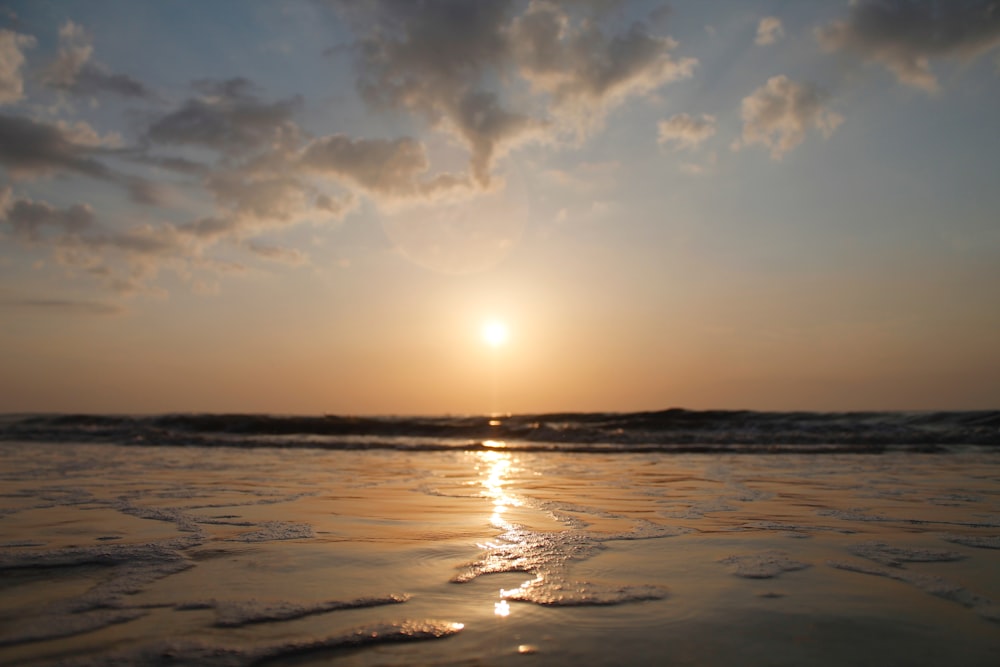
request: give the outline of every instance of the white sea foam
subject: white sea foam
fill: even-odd
[[[111,652],[95,657],[81,657],[60,662],[68,667],[130,667],[134,665],[160,666],[195,665],[207,667],[241,667],[309,655],[331,653],[368,646],[404,642],[422,641],[447,638],[461,632],[465,626],[461,623],[436,620],[409,620],[397,622],[379,623],[361,626],[343,633],[302,640],[277,641],[253,647],[221,642],[213,643],[190,641],[161,641]]]
[[[850,551],[855,554],[885,565],[893,567],[899,567],[906,562],[944,562],[960,560],[965,556],[957,552],[935,549],[894,546],[878,541],[869,541],[850,546]]]
[[[257,524],[257,530],[242,533],[229,540],[250,543],[313,538],[315,534],[313,529],[309,524],[283,521],[267,521]]]
[[[599,535],[584,531],[572,530],[578,523],[564,519],[571,529],[559,532],[534,532],[521,527],[514,527],[498,536],[496,541],[483,545],[484,552],[479,559],[466,565],[451,580],[456,583],[465,583],[487,574],[525,572],[535,577],[514,589],[501,591],[504,599],[528,602],[546,606],[609,605],[666,598],[667,589],[659,585],[617,585],[609,583],[573,580],[567,574],[568,563],[590,558],[606,548],[605,543],[614,541],[658,539],[686,534],[693,531],[684,527],[666,526],[646,520],[634,521],[632,530]]]
[[[785,552],[775,550],[763,551],[765,552],[732,555],[718,561],[731,566],[732,573],[740,577],[756,579],[774,578],[786,572],[800,570],[810,567],[809,563],[792,560]]]
[[[380,597],[362,598],[346,601],[327,601],[310,604],[298,603],[287,601],[231,600],[209,602],[198,608],[214,608],[216,612],[216,627],[240,627],[252,624],[292,620],[308,616],[336,611],[403,603],[410,598],[406,595],[389,595]]]

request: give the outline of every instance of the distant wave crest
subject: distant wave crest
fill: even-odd
[[[0,441],[51,442],[106,442],[129,445],[264,447],[306,447],[330,449],[388,449],[428,451],[498,447],[532,451],[629,452],[877,452],[891,450],[939,451],[962,447],[1000,447],[1000,411],[928,412],[858,412],[836,413],[807,412],[697,411],[676,408],[661,411],[626,413],[556,413],[504,416],[424,417],[287,416],[263,414],[173,414],[146,416],[78,414],[7,415],[0,418]]]

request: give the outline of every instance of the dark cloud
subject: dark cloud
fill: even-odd
[[[158,199],[156,187],[143,179],[113,170],[91,156],[98,150],[95,146],[73,142],[73,137],[80,132],[79,127],[61,127],[23,117],[0,114],[0,164],[6,168],[9,174],[17,178],[42,176],[61,171],[67,171],[123,186],[135,202],[146,204],[156,203]]]
[[[89,156],[89,147],[71,141],[65,130],[57,126],[23,117],[0,114],[0,162],[15,176],[45,175],[54,171],[66,170],[105,180],[111,178],[111,170]]]
[[[670,53],[678,46],[672,39],[652,34],[643,22],[634,23],[623,33],[608,35],[597,22],[585,19],[574,22],[568,14],[556,5],[545,3],[533,3],[525,13],[514,21],[511,31],[513,44],[522,73],[534,86],[551,94],[558,104],[569,105],[583,104],[601,111],[607,103],[620,101],[623,97],[650,91],[668,82],[690,76],[697,60],[689,58],[677,60]]]
[[[191,236],[208,239],[220,237],[230,234],[238,228],[234,218],[207,217],[191,222],[182,224],[178,226],[178,230],[183,233]]]
[[[139,81],[125,74],[113,72],[103,65],[92,60],[93,54],[92,37],[83,27],[68,20],[59,30],[60,47],[56,59],[43,70],[42,81],[50,87],[76,95],[88,96],[106,92],[133,98],[153,97],[152,93]]]
[[[996,0],[858,0],[853,2],[846,20],[834,22],[818,29],[817,35],[824,48],[852,53],[865,61],[879,63],[893,73],[901,83],[933,92],[938,89],[937,79],[931,70],[931,59],[952,58],[968,62],[1000,45],[1000,3]]]
[[[279,224],[291,222],[311,207],[314,196],[312,189],[299,178],[288,174],[260,174],[244,171],[220,171],[209,175],[206,180],[206,187],[220,207],[228,211],[230,216],[249,222]]]
[[[629,96],[647,93],[667,82],[690,75],[694,59],[675,60],[670,53],[676,45],[672,40],[652,35],[644,23],[636,23],[620,34],[606,34],[593,18],[615,8],[618,2],[567,3],[568,10],[554,3],[468,2],[461,0],[411,2],[385,1],[357,5],[351,17],[363,35],[358,44],[359,90],[369,104],[419,113],[440,129],[451,132],[468,146],[472,176],[481,187],[489,186],[493,163],[514,147],[530,140],[549,141],[568,128],[579,138],[600,125],[607,111]],[[528,83],[534,95],[524,96],[523,81]]]
[[[140,227],[122,232],[103,234],[97,234],[84,237],[77,237],[79,243],[93,249],[114,249],[138,255],[153,256],[171,255],[179,251],[187,249],[182,238],[180,238],[172,226],[156,227]]]
[[[507,150],[507,146],[543,128],[547,124],[522,114],[503,109],[496,95],[492,93],[475,91],[463,95],[449,118],[455,124],[458,132],[467,141],[470,151],[470,164],[473,176],[481,186],[489,185],[493,160]]]
[[[503,63],[509,48],[504,30],[512,5],[510,1],[470,2],[463,0],[434,0],[430,2],[411,2],[407,0],[384,0],[370,4],[373,16],[363,16],[362,21],[368,24],[367,34],[360,42],[361,71],[359,85],[362,94],[371,102],[443,112],[442,106],[454,102],[470,89],[480,84],[484,71]]]
[[[256,151],[292,148],[301,140],[301,132],[292,119],[302,104],[300,97],[270,103],[262,102],[254,95],[251,84],[243,78],[225,81],[199,81],[194,84],[196,89],[203,93],[201,97],[189,99],[178,108],[155,120],[148,129],[147,136],[153,143],[196,146],[212,149],[231,156],[242,156]]]
[[[420,181],[420,177],[429,169],[429,162],[422,144],[411,138],[401,138],[393,140],[373,139],[352,139],[340,134],[317,139],[306,146],[302,153],[300,164],[308,170],[327,174],[355,184],[371,193],[393,197],[405,197],[432,194],[437,191],[470,186],[466,179],[449,175],[442,175],[432,179]]]
[[[491,74],[497,74],[509,60],[509,44],[505,29],[513,4],[509,2],[467,2],[460,0],[441,0],[423,3],[382,1],[374,4],[374,15],[365,19],[370,27],[360,42],[358,87],[365,101],[378,107],[392,107],[417,112],[442,128],[452,131],[468,145],[472,154],[472,171],[482,186],[489,185],[489,167],[500,145],[537,125],[537,121],[524,114],[505,109],[496,95],[485,88],[485,79]]]
[[[40,239],[46,229],[73,234],[93,228],[95,219],[92,208],[84,204],[78,204],[65,209],[60,209],[43,202],[21,199],[12,200],[10,188],[0,191],[0,221],[10,226],[16,236],[24,240],[35,241]]]

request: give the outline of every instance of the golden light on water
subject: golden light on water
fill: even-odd
[[[480,462],[479,468],[483,476],[480,482],[483,488],[481,495],[492,501],[493,509],[488,522],[499,530],[510,531],[516,527],[503,516],[512,507],[519,507],[523,502],[518,498],[508,493],[505,488],[510,482],[510,474],[516,470],[514,464],[518,461],[511,453],[495,450],[477,452],[476,456]],[[511,612],[511,606],[505,598],[518,591],[499,589],[500,600],[494,603],[494,616],[507,617]],[[481,548],[489,550],[496,549],[502,545],[493,542],[477,545]],[[504,446],[501,441],[497,445]],[[510,540],[505,536],[504,541]]]
[[[509,507],[519,505],[520,501],[505,492],[504,487],[507,482],[506,476],[510,473],[513,461],[510,453],[495,451],[489,451],[481,453],[482,460],[487,464],[486,476],[482,483],[484,490],[481,494],[493,501],[493,511],[490,518],[491,525],[502,530],[509,530],[512,526],[504,519],[503,515]],[[498,443],[491,445],[503,447],[503,443]]]

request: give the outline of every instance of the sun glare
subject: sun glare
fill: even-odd
[[[482,329],[482,336],[484,341],[492,347],[498,347],[504,344],[507,340],[509,336],[507,326],[502,322],[494,320],[486,323]]]

